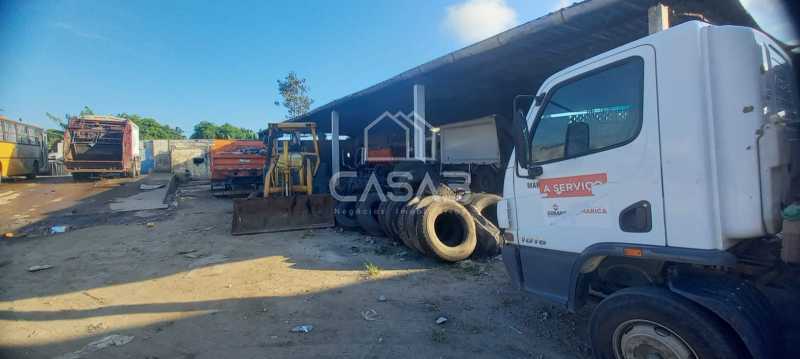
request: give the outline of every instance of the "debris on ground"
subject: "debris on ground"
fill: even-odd
[[[441,325],[448,321],[448,318],[443,316],[441,316],[437,318],[435,322],[436,324]]]
[[[139,189],[142,190],[152,190],[164,187],[166,185],[164,184],[153,184],[155,185],[147,184],[140,184]]]
[[[197,249],[190,249],[186,250],[182,250],[177,252],[178,255],[185,255],[191,253],[197,252]]]
[[[313,329],[313,325],[301,325],[299,326],[293,327],[291,330],[291,332],[296,333],[308,333],[312,331]]]
[[[373,309],[369,309],[365,311],[361,313],[361,314],[364,319],[365,320],[369,321],[373,321],[377,319],[378,315],[377,311]]]
[[[88,344],[80,350],[56,357],[56,359],[77,359],[82,358],[84,354],[88,354],[112,346],[122,346],[131,342],[134,338],[134,336],[126,336],[117,334],[113,334]]]
[[[14,233],[12,232],[5,232],[3,235],[4,238],[12,238],[14,237]]]
[[[64,233],[68,230],[68,226],[64,225],[55,225],[57,226],[52,226],[50,229],[50,233],[53,234],[60,233]]]
[[[386,302],[387,300],[386,296],[382,295],[381,295],[376,299],[380,302]]]
[[[35,272],[53,268],[55,266],[49,265],[34,265],[36,266],[32,266],[27,269],[30,272]]]
[[[147,222],[146,225],[147,228],[153,228],[157,225],[153,222]]]

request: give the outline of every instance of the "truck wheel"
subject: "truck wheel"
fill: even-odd
[[[364,201],[357,202],[356,207],[356,218],[362,229],[372,236],[382,236],[384,235],[377,218],[379,213],[378,209],[381,203],[380,197],[376,193],[372,192],[367,195]]]
[[[35,161],[33,165],[33,169],[31,174],[26,175],[26,178],[30,180],[33,179],[34,179],[38,176],[39,170],[39,166],[38,161]]]
[[[351,229],[358,228],[359,224],[355,216],[355,202],[338,202],[335,208],[335,221],[338,226],[345,228]]]
[[[595,309],[592,315],[590,325],[590,335],[595,357],[603,359],[664,358],[699,358],[708,359],[741,358],[746,357],[746,350],[739,344],[735,333],[723,323],[720,319],[696,304],[665,289],[656,287],[633,287],[621,290],[604,299]]]
[[[424,233],[419,229],[419,225],[422,221],[427,207],[436,202],[447,199],[453,200],[452,198],[436,195],[432,195],[423,198],[414,206],[414,214],[407,223],[409,234],[413,239],[413,242],[422,253],[428,256],[435,255],[435,254],[427,244],[426,240],[424,238]]]
[[[430,204],[426,207],[418,226],[420,237],[437,257],[445,261],[454,262],[468,258],[474,251],[477,243],[475,225],[474,220],[466,208],[454,200],[448,199],[443,199]]]

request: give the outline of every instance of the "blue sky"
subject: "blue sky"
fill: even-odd
[[[521,0],[377,1],[151,1],[30,1],[0,0],[0,44],[4,52],[0,60],[0,114],[44,127],[54,127],[44,114],[77,113],[86,104],[99,113],[137,113],[183,129],[188,133],[198,121],[227,122],[252,129],[265,128],[267,122],[284,119],[285,111],[272,103],[278,99],[276,80],[293,70],[310,81],[312,96],[317,106],[361,89],[494,33],[545,14],[571,2],[560,0],[528,1]]]

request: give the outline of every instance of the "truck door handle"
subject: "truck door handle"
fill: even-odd
[[[635,203],[622,210],[619,216],[619,222],[620,228],[623,232],[640,233],[649,232],[652,228],[652,217],[651,204],[647,201],[643,200]]]

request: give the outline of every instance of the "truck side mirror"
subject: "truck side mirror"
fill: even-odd
[[[529,139],[527,122],[520,106],[519,107],[520,100],[527,99],[526,103],[534,99],[534,96],[526,95],[519,95],[514,98],[513,107],[513,114],[514,112],[512,128],[515,150],[516,163],[523,168],[528,169],[530,162]]]

